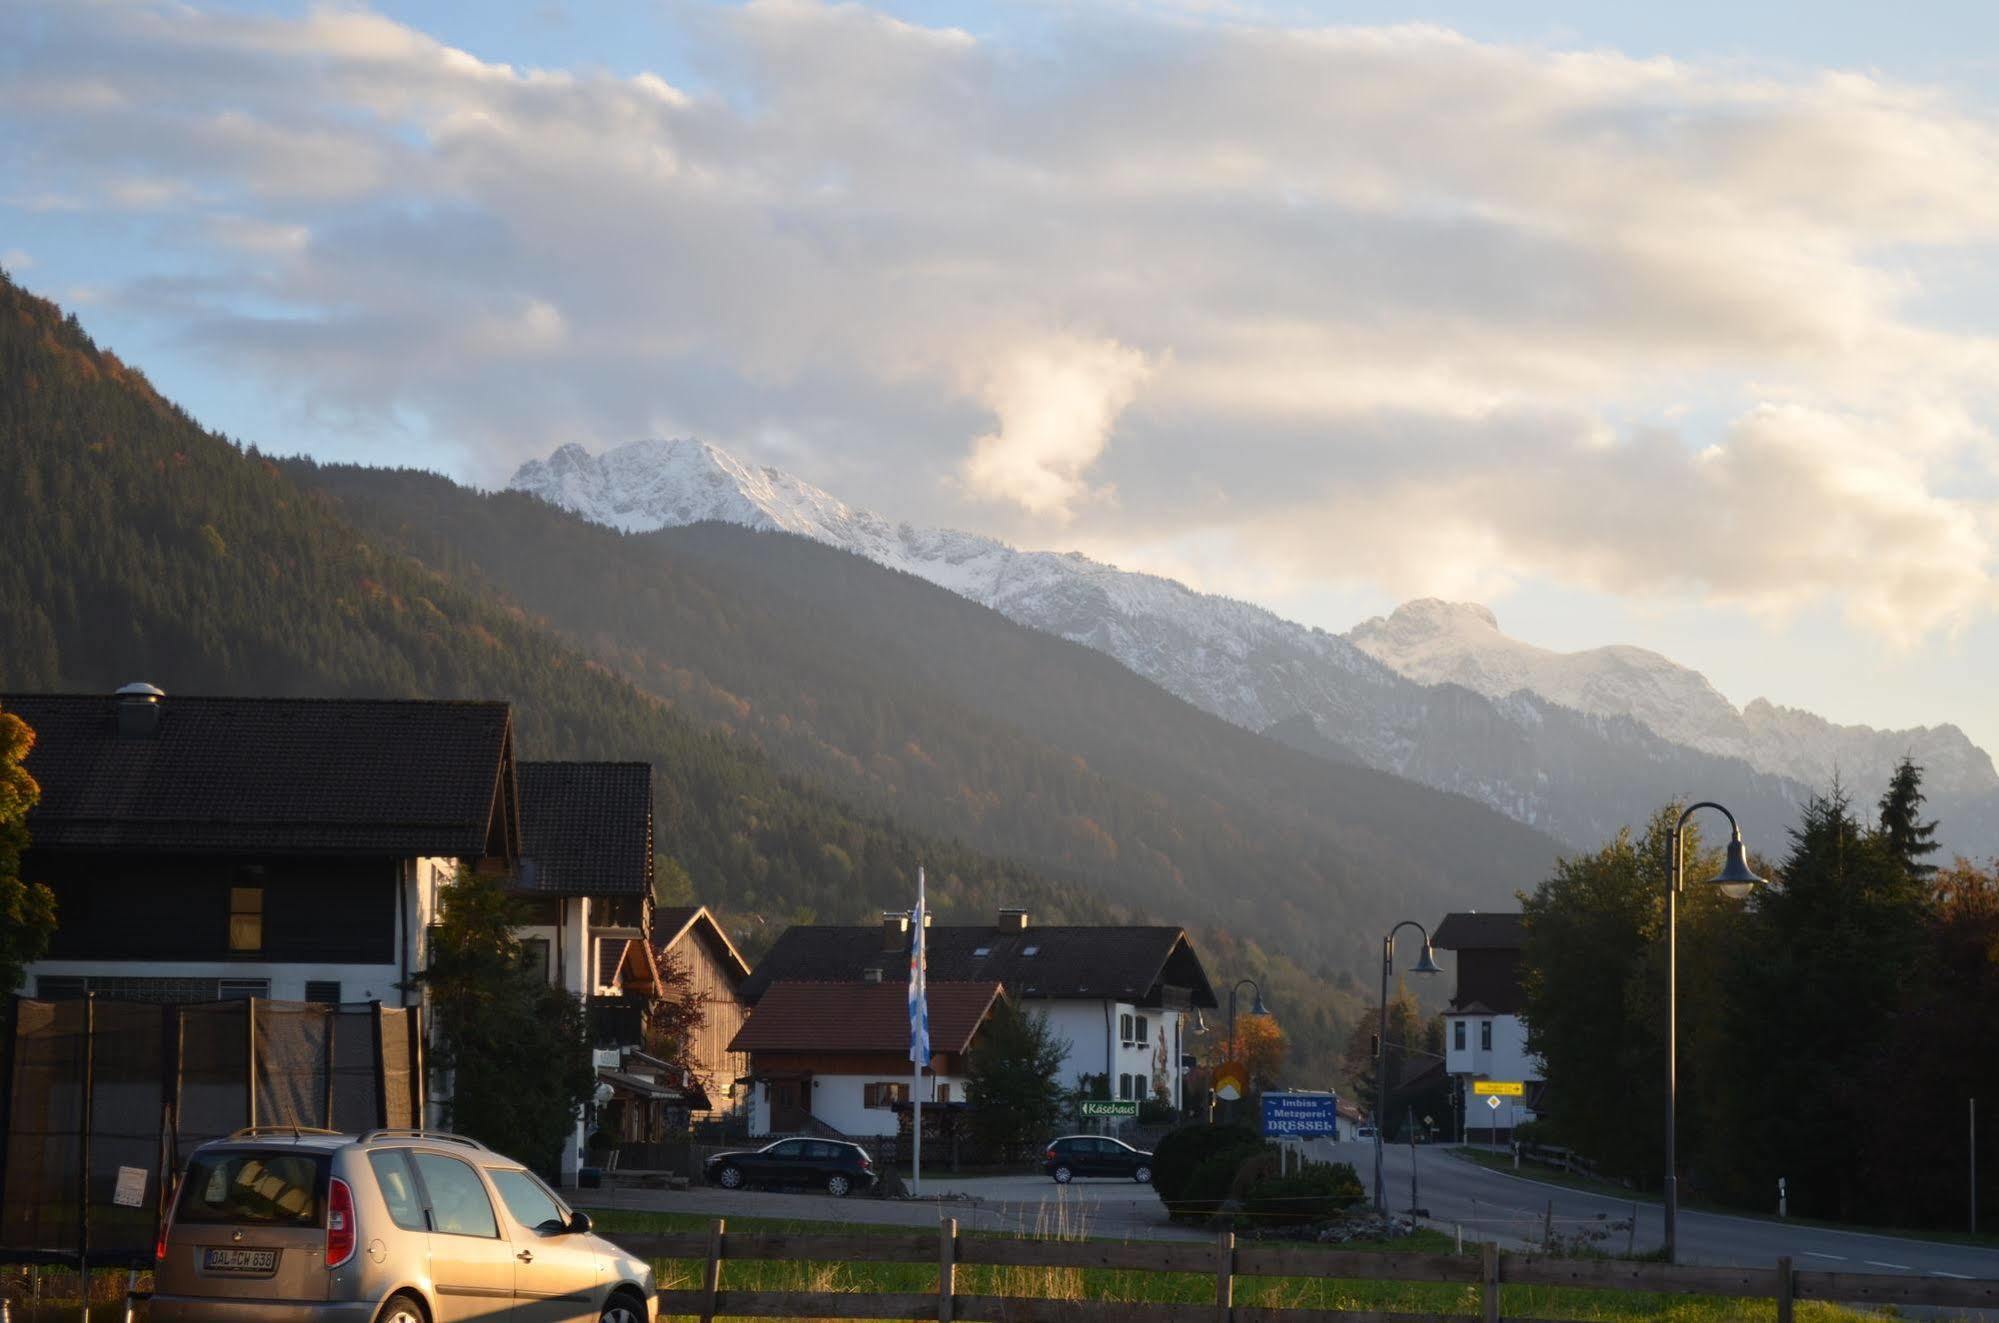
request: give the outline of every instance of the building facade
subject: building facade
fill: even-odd
[[[1528,1051],[1519,968],[1523,939],[1521,914],[1464,912],[1448,914],[1432,937],[1433,946],[1457,953],[1457,984],[1445,1014],[1445,1069],[1455,1084],[1464,1140],[1474,1143],[1505,1143],[1517,1126],[1533,1119],[1544,1076],[1540,1061]],[[1475,1087],[1479,1080],[1522,1084],[1522,1096],[1479,1095]],[[1499,1106],[1490,1106],[1488,1097],[1498,1097]]]

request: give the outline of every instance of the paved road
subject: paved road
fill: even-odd
[[[1683,1209],[1678,1222],[1681,1262],[1733,1266],[1771,1266],[1779,1256],[1789,1255],[1800,1270],[1925,1274],[1950,1277],[1999,1279],[1999,1250],[1828,1229]],[[1552,1203],[1555,1234],[1563,1236],[1633,1218],[1633,1201],[1589,1194],[1489,1170],[1450,1154],[1444,1147],[1417,1147],[1417,1195],[1434,1224],[1462,1224],[1467,1237],[1518,1245],[1538,1243]],[[1657,1204],[1637,1203],[1635,1236],[1619,1230],[1600,1243],[1609,1252],[1655,1249],[1663,1243],[1663,1209]],[[1391,1209],[1409,1208],[1410,1149],[1392,1146],[1385,1151],[1384,1178]],[[1336,1146],[1338,1160],[1351,1161],[1371,1186],[1372,1162],[1370,1145],[1351,1143]]]
[[[1211,1233],[1172,1225],[1152,1188],[1126,1180],[1079,1180],[1063,1188],[1044,1175],[1019,1175],[970,1177],[926,1177],[922,1200],[893,1200],[768,1191],[730,1191],[701,1186],[684,1191],[623,1190],[574,1192],[574,1201],[586,1208],[646,1209],[728,1217],[793,1218],[932,1228],[945,1216],[957,1217],[962,1229],[1134,1239],[1209,1239]]]

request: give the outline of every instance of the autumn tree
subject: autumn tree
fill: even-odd
[[[1241,1015],[1236,1018],[1233,1038],[1225,1031],[1209,1049],[1207,1064],[1211,1068],[1227,1061],[1240,1061],[1247,1070],[1250,1095],[1256,1095],[1277,1084],[1281,1078],[1289,1047],[1284,1031],[1273,1015]]]
[[[21,986],[26,966],[44,953],[57,924],[54,895],[47,886],[23,879],[20,874],[21,855],[29,843],[26,816],[39,799],[40,788],[23,764],[35,740],[34,732],[20,719],[0,709],[0,997]]]
[[[709,1079],[699,1059],[699,1040],[707,1020],[708,997],[697,990],[688,961],[669,950],[658,955],[659,988],[647,1012],[643,1038],[647,1054],[676,1067],[706,1090],[717,1082]]]

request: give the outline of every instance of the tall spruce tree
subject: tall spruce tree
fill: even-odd
[[[1941,848],[1933,838],[1938,825],[1937,821],[1921,822],[1920,811],[1925,799],[1921,786],[1923,769],[1906,754],[1898,765],[1887,790],[1879,802],[1879,826],[1890,847],[1902,860],[1912,876],[1925,879],[1937,871],[1934,865],[1924,862],[1922,858]]]

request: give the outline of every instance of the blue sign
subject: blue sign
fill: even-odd
[[[1262,1134],[1272,1138],[1333,1136],[1337,1135],[1337,1097],[1329,1093],[1273,1093],[1264,1094],[1262,1100]]]

